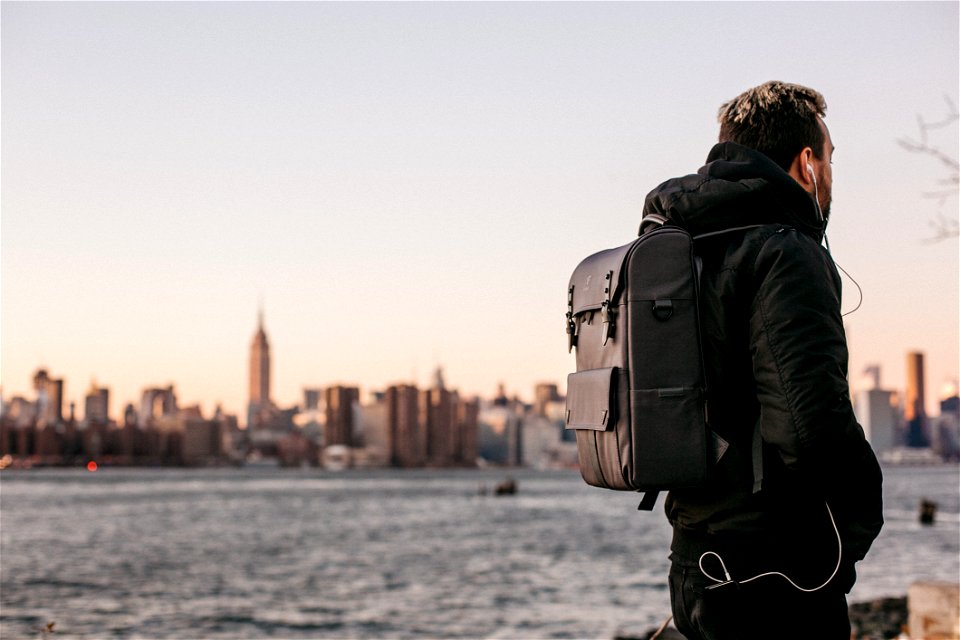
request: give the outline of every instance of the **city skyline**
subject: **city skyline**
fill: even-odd
[[[218,408],[206,418],[198,405],[180,405],[174,385],[144,388],[138,406],[131,402],[124,407],[122,419],[113,420],[109,410],[110,389],[92,384],[84,399],[82,418],[75,404],[64,398],[65,381],[40,368],[33,376],[34,397],[16,396],[0,404],[0,469],[40,466],[138,466],[216,466],[235,465],[341,468],[447,468],[491,464],[562,468],[576,465],[577,448],[565,428],[566,402],[555,383],[537,384],[533,404],[506,397],[502,387],[494,398],[466,398],[446,385],[441,367],[426,388],[401,383],[370,391],[363,399],[357,386],[304,387],[302,404],[280,408],[271,398],[269,344],[261,308],[250,349],[247,424]],[[925,355],[919,351],[906,353],[909,377],[905,391],[883,388],[881,367],[873,364],[863,372],[864,379],[852,398],[859,423],[880,458],[893,464],[960,460],[958,387],[954,384],[940,400],[938,415],[925,412]]]
[[[343,380],[334,379],[322,384],[302,384],[296,399],[290,402],[278,402],[271,396],[270,387],[273,366],[269,353],[269,337],[262,307],[258,310],[256,328],[249,347],[246,403],[235,412],[215,400],[208,415],[218,412],[244,418],[241,424],[248,428],[254,416],[261,413],[267,420],[272,412],[287,408],[310,409],[308,397],[331,388],[344,388]],[[883,377],[884,366],[874,363],[851,375],[851,389],[853,393],[883,389],[897,395],[908,422],[918,415],[934,417],[940,414],[936,409],[944,398],[956,396],[960,388],[956,379],[951,379],[939,388],[934,384],[929,391],[925,365],[926,353],[907,350],[905,357],[907,378],[902,386],[891,385]],[[71,402],[77,410],[84,406],[84,420],[91,410],[90,403],[93,396],[97,397],[93,411],[105,419],[123,413],[123,407],[130,405],[136,406],[137,398],[153,391],[164,391],[172,395],[177,383],[172,380],[165,381],[166,387],[141,385],[141,393],[128,399],[116,398],[107,385],[102,387],[93,378],[85,395],[71,397],[63,391],[67,386],[66,376],[52,378],[50,368],[36,367],[31,377],[33,392],[10,394],[0,387],[0,399],[5,403],[16,397],[26,399],[35,398],[46,407],[46,383],[53,384],[61,413],[56,414],[60,420],[64,419]],[[558,381],[543,378],[529,389],[508,395],[532,407],[539,407],[544,400],[539,396],[544,389],[551,388],[554,395],[564,390],[558,397],[565,395],[565,388]],[[413,379],[398,379],[383,385],[365,385],[362,381],[349,383],[358,395],[354,400],[369,400],[369,395],[387,392],[390,387],[431,387]],[[498,384],[495,393],[465,393],[464,397],[488,400],[507,393],[502,384]],[[439,363],[425,379],[433,381],[433,386],[443,387],[443,366]],[[189,401],[183,406],[198,407],[203,413],[203,406],[211,402]]]
[[[42,366],[66,381],[64,395],[79,404],[92,379],[110,388],[111,415],[146,388],[176,383],[182,402],[245,416],[251,325],[260,299],[271,331],[272,394],[281,407],[298,403],[303,388],[342,383],[375,390],[400,381],[422,385],[439,363],[465,394],[490,396],[499,384],[529,400],[537,382],[563,382],[573,367],[563,326],[567,278],[582,257],[632,239],[646,192],[667,178],[696,171],[716,137],[716,109],[747,87],[773,78],[810,85],[825,94],[831,135],[837,147],[830,240],[835,258],[863,289],[862,305],[847,321],[853,385],[867,365],[882,364],[885,387],[906,388],[905,351],[925,352],[928,413],[944,381],[958,378],[959,262],[956,238],[929,244],[931,219],[956,217],[956,193],[943,202],[923,197],[946,177],[935,159],[903,150],[896,140],[918,137],[917,117],[938,122],[958,97],[958,7],[954,2],[837,4],[503,3],[2,3],[2,192],[0,370],[4,397],[28,394],[33,374]],[[930,134],[946,155],[957,157],[956,124]],[[858,305],[856,286],[844,275],[844,313]]]

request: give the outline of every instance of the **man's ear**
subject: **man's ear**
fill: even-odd
[[[788,172],[805,190],[812,193],[815,189],[815,176],[810,172],[808,167],[812,167],[814,158],[811,147],[805,147],[802,151],[795,156]]]

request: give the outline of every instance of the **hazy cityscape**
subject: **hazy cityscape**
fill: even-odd
[[[120,417],[109,416],[110,389],[93,382],[84,397],[81,415],[75,402],[64,402],[65,380],[42,368],[33,377],[34,398],[3,398],[0,425],[0,466],[17,468],[41,466],[86,466],[92,470],[104,466],[318,466],[330,469],[395,467],[412,468],[443,468],[494,465],[548,468],[576,466],[576,438],[563,432],[564,400],[555,384],[538,384],[532,406],[501,391],[493,399],[466,398],[446,384],[442,369],[438,368],[428,389],[405,382],[362,394],[360,387],[341,384],[304,389],[301,405],[280,408],[271,398],[271,357],[269,340],[261,312],[249,351],[249,400],[245,417],[227,414],[218,407],[212,416],[204,416],[199,406],[180,406],[174,385],[145,388],[138,403],[127,403]]]
[[[138,403],[127,402],[121,416],[110,416],[110,388],[92,382],[84,397],[81,414],[75,402],[65,402],[65,380],[41,367],[33,377],[34,398],[2,397],[0,417],[0,468],[28,468],[42,466],[85,466],[92,471],[104,466],[211,466],[361,468],[442,468],[492,466],[522,466],[541,469],[575,467],[578,461],[574,436],[564,429],[564,398],[555,382],[536,385],[533,404],[505,394],[502,387],[494,398],[466,397],[447,385],[440,367],[427,388],[403,382],[378,390],[362,390],[359,386],[342,384],[304,388],[301,404],[281,408],[272,400],[270,343],[262,311],[249,349],[249,390],[246,416],[230,415],[219,408],[205,417],[198,405],[180,406],[174,384],[145,388]],[[904,391],[883,388],[879,364],[869,366],[851,390],[857,414],[871,444],[885,462],[918,464],[960,460],[960,398],[955,384],[942,389],[939,415],[927,416],[923,352],[909,352],[907,356],[908,385]]]

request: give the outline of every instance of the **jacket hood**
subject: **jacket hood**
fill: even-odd
[[[732,142],[724,142],[714,146],[708,156],[706,164],[695,174],[669,180],[661,184],[646,196],[643,215],[654,213],[664,216],[672,223],[685,229],[694,235],[754,224],[788,224],[820,243],[826,226],[819,218],[813,198],[787,173],[762,153]]]

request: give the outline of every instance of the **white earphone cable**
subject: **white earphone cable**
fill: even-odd
[[[814,186],[814,202],[818,217],[824,226],[823,233],[823,238],[826,249],[832,260],[833,259],[829,241],[826,231],[826,220],[823,215],[819,202],[818,185],[812,165],[807,164],[808,171]],[[841,318],[853,313],[859,309],[863,302],[863,290],[853,276],[834,260],[835,265],[841,272],[847,276],[857,289],[859,298],[855,307],[851,310],[841,315]]]
[[[842,543],[838,528],[829,505],[825,503],[832,527],[836,536],[838,545],[838,558],[833,571],[823,584],[812,588],[805,588],[798,585],[789,577],[783,573],[775,571],[766,572],[743,580],[735,581],[739,584],[745,584],[768,576],[779,576],[785,579],[788,583],[801,592],[810,593],[823,589],[830,583],[837,574],[840,568],[842,560]],[[707,551],[700,556],[698,564],[700,569],[704,576],[716,583],[734,582],[722,558],[717,552]],[[704,559],[709,556],[717,558],[724,575],[723,579],[716,578],[703,567]]]

